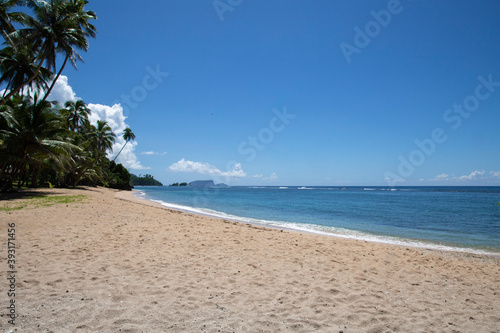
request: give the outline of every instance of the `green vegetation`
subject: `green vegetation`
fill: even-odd
[[[148,174],[141,176],[142,175],[137,176],[133,174],[131,174],[131,184],[134,186],[163,186],[163,184],[159,181],[155,179],[152,175]]]
[[[131,175],[125,167],[121,164],[117,164],[113,161],[111,161],[108,173],[108,178],[109,182],[106,186],[113,188],[125,190],[131,190],[132,187],[131,182]]]
[[[119,152],[115,157],[113,160],[114,162],[116,159],[117,158],[128,143],[128,142],[133,140],[135,139],[135,135],[130,128],[126,128],[122,136],[125,141],[125,143]]]
[[[82,59],[77,51],[87,51],[89,44],[87,39],[96,37],[96,28],[89,22],[97,18],[96,13],[83,9],[89,1],[81,0],[59,0],[37,1],[33,0],[19,1],[9,0],[0,2],[0,30],[5,46],[0,52],[0,84],[6,84],[4,93],[0,100],[0,190],[8,190],[14,186],[20,187],[98,185],[130,190],[130,174],[121,164],[117,165],[106,157],[107,152],[112,148],[116,135],[105,121],[98,121],[96,125],[91,125],[88,118],[90,111],[82,99],[76,102],[68,101],[62,106],[46,100],[68,61],[76,68],[76,62]],[[122,134],[127,143],[136,137],[128,127]],[[58,68],[56,59],[65,59]]]
[[[175,186],[173,187],[178,186],[182,186],[180,187],[184,186],[188,186],[188,183],[184,182],[182,183],[175,183],[168,185],[171,186]]]
[[[22,202],[11,203],[7,202],[0,206],[0,211],[5,211],[7,212],[29,208],[48,207],[57,204],[68,204],[78,202],[82,202],[86,197],[85,195],[67,196],[51,196],[39,195],[22,200]]]

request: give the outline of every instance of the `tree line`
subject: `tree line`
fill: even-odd
[[[87,52],[90,38],[95,38],[97,31],[91,21],[98,18],[93,11],[84,10],[89,1],[73,0],[19,1],[7,0],[0,2],[0,31],[4,46],[0,51],[0,84],[5,86],[0,101],[0,191],[17,187],[97,185],[119,188],[130,188],[130,174],[123,166],[114,162],[128,142],[135,139],[134,133],[128,128],[121,134],[126,143],[112,162],[106,157],[117,137],[106,121],[99,120],[95,125],[89,122],[90,110],[83,100],[69,101],[63,105],[46,100],[68,62],[75,67],[82,58],[78,52]],[[56,59],[62,60],[62,64],[57,64]]]
[[[137,176],[133,174],[131,174],[131,184],[134,186],[163,186],[163,184],[159,181],[155,179],[152,175],[148,174],[147,174],[143,176],[141,175]]]

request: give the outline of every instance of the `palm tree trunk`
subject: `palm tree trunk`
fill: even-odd
[[[11,188],[13,185],[13,183],[17,178],[18,182],[18,186],[20,189],[21,179],[21,178],[23,174],[23,169],[24,171],[26,170],[25,163],[22,161],[20,161],[15,167],[13,170],[12,174],[11,183]]]
[[[127,140],[126,142],[117,155],[112,161],[115,161],[118,157],[127,144],[128,142]]]
[[[38,75],[42,67],[44,59],[42,59],[38,67],[32,77],[31,77],[25,82],[15,89],[11,90],[7,96],[0,101],[0,106],[4,105],[7,100],[15,94],[19,92],[23,87],[31,83]]]
[[[87,171],[88,170],[94,167],[96,163],[93,163],[92,166],[87,167],[89,168],[86,168],[77,175],[75,180],[74,180],[72,184],[73,186],[77,186],[80,181],[83,177]]]
[[[13,78],[13,76],[9,81],[5,89],[4,93],[2,97],[3,98],[5,99],[5,96],[10,89],[10,86],[12,82]]]
[[[37,166],[36,168],[35,166],[32,175],[32,187],[37,188],[38,186],[38,179],[40,168]]]
[[[89,167],[85,168],[84,171],[80,171],[73,183],[73,186],[77,186],[77,185],[79,182],[83,177],[87,171],[88,170],[95,167],[97,164],[100,158],[99,154],[97,154],[96,158]]]
[[[63,64],[61,68],[57,74],[50,87],[46,93],[43,99],[42,98],[42,102],[44,102],[51,92],[56,82],[60,76],[65,67],[66,64],[69,58],[69,55],[67,55]]]

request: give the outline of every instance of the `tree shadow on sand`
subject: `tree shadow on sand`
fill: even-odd
[[[40,189],[36,190],[30,189],[16,189],[18,190],[13,190],[5,192],[0,192],[0,201],[6,201],[27,199],[34,198],[44,198],[44,197],[67,194],[58,190],[60,189]],[[83,187],[73,187],[66,189],[71,189],[98,192],[97,188]]]

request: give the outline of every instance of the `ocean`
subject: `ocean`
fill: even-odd
[[[293,186],[271,187],[239,187],[225,188],[157,187],[136,187],[135,195],[140,198],[157,202],[170,208],[242,222],[313,233],[372,241],[446,250],[461,251],[476,253],[500,254],[500,187],[349,187],[345,188],[333,187],[299,187]]]

